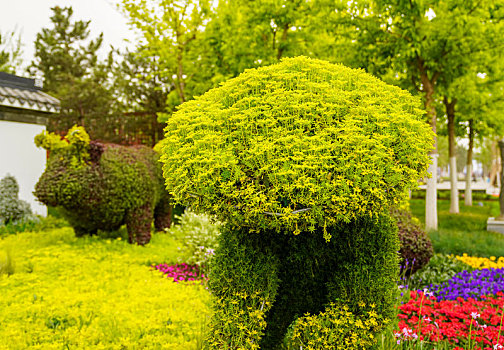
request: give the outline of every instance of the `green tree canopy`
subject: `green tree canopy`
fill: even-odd
[[[89,21],[73,20],[73,11],[71,7],[52,7],[51,28],[45,28],[38,34],[35,43],[35,60],[31,63],[30,71],[32,75],[42,75],[44,82],[44,89],[61,100],[61,112],[59,118],[50,127],[55,130],[61,131],[76,123],[80,125],[87,124],[93,138],[104,136],[97,134],[96,124],[99,119],[104,127],[108,124],[105,121],[112,111],[113,101],[112,91],[108,85],[108,76],[112,59],[111,57],[104,62],[99,62],[97,53],[102,44],[102,34],[93,40],[89,40]]]
[[[21,60],[20,56],[22,52],[21,49],[21,39],[19,34],[14,30],[5,32],[4,33],[0,32],[0,72],[4,72],[12,74],[16,74],[19,69],[21,65]]]

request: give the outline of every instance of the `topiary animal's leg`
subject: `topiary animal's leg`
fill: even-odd
[[[97,229],[88,229],[84,227],[78,226],[73,226],[73,227],[76,237],[82,237],[86,235],[96,235],[97,233]]]
[[[291,343],[296,345],[305,344],[312,344],[315,348],[336,349],[338,345],[345,344],[347,349],[367,349],[373,344],[373,340],[393,316],[395,299],[397,291],[396,283],[399,263],[398,254],[399,246],[397,234],[397,227],[389,217],[383,217],[357,220],[348,224],[344,224],[331,232],[332,238],[328,248],[337,253],[332,273],[327,283],[328,297],[328,303],[325,310],[319,314],[301,317],[297,320],[291,335],[292,339]]]
[[[167,193],[161,198],[154,211],[154,226],[157,231],[161,231],[171,226],[173,213],[173,207],[170,201],[170,197]]]
[[[384,324],[383,319],[375,310],[376,305],[368,305],[362,304],[361,310],[357,313],[350,312],[348,306],[340,303],[330,303],[323,312],[315,315],[305,315],[297,319],[293,324],[287,335],[287,349],[315,349],[334,350],[338,349],[359,350],[371,349],[376,343],[376,334],[382,330]]]
[[[210,323],[210,329],[205,342],[205,349],[259,349],[259,343],[265,331],[266,325],[265,317],[272,306],[277,292],[279,281],[277,274],[279,263],[264,237],[260,234],[249,233],[247,228],[234,231],[227,226],[219,237],[219,247],[216,251],[214,259],[211,266],[209,286],[214,296],[214,314]]]
[[[128,240],[130,244],[135,240],[137,244],[141,245],[145,245],[150,241],[151,237],[151,225],[153,217],[152,203],[147,203],[140,208],[136,208],[129,210],[126,216],[126,222],[128,233]]]

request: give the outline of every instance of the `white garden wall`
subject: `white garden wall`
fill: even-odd
[[[14,176],[18,182],[20,188],[19,197],[29,203],[34,213],[45,216],[47,215],[47,208],[36,200],[32,193],[35,185],[45,168],[46,160],[46,150],[37,148],[34,143],[34,136],[46,129],[43,125],[6,121],[0,120],[0,178],[3,178],[6,174],[10,174]]]

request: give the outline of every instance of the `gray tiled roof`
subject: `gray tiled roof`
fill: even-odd
[[[57,113],[60,108],[60,104],[59,100],[41,91],[35,84],[35,80],[19,77],[9,74],[0,72],[0,106],[2,106],[40,111],[42,112]]]

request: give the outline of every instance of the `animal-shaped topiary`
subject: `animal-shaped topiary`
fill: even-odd
[[[215,309],[205,347],[209,349],[254,349],[299,348],[336,349],[338,345],[348,349],[369,348],[394,312],[399,246],[396,223],[389,217],[389,208],[402,203],[408,189],[417,185],[417,181],[426,172],[434,135],[423,119],[420,101],[401,89],[388,85],[364,72],[318,60],[300,57],[284,59],[276,65],[250,70],[182,106],[168,121],[162,156],[164,175],[176,201],[215,216],[226,224],[222,231],[211,271],[209,284],[215,298]]]
[[[172,212],[168,194],[164,189],[159,155],[150,148],[143,146],[123,146],[90,141],[88,135],[82,127],[72,127],[63,141],[58,135],[45,133],[37,135],[34,143],[49,150],[50,154],[46,168],[35,187],[35,196],[44,204],[57,207],[73,227],[77,236],[96,233],[98,229],[106,231],[117,230],[121,225],[126,224],[130,243],[135,242],[142,245],[148,243],[151,237],[151,226],[153,217],[156,229],[160,230],[170,226]]]

